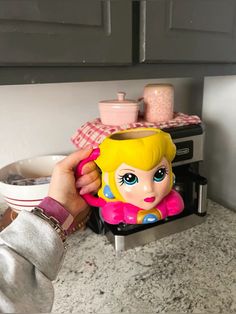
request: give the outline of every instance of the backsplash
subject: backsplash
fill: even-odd
[[[209,197],[231,208],[236,209],[235,186],[235,153],[235,118],[235,94],[236,76],[206,78],[204,88],[204,100],[203,96],[203,80],[187,78],[116,81],[68,83],[47,84],[11,85],[0,86],[0,167],[14,161],[38,155],[68,153],[75,149],[70,140],[71,137],[80,126],[87,121],[98,117],[98,102],[103,99],[114,99],[118,90],[127,92],[127,98],[136,99],[141,96],[145,85],[149,83],[169,83],[175,86],[175,95],[174,110],[190,114],[196,114],[200,116],[203,108],[203,120],[206,124],[206,155],[203,172],[208,177],[209,185]]]
[[[197,81],[189,78],[183,79],[172,79],[116,81],[46,84],[24,85],[16,85],[0,86],[0,124],[1,128],[0,137],[0,167],[16,160],[22,159],[38,155],[58,153],[67,153],[74,150],[74,146],[70,143],[70,138],[83,123],[98,116],[98,102],[103,99],[112,99],[116,97],[117,91],[125,91],[128,98],[136,99],[142,95],[143,89],[146,84],[155,82],[170,83],[174,85],[175,89],[175,111],[182,111],[188,113],[200,114],[201,110],[202,94],[202,82]]]

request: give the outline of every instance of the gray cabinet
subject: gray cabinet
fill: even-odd
[[[111,65],[130,64],[132,61],[132,3],[129,1],[122,1],[64,0],[0,0],[0,65],[76,65]]]
[[[201,77],[214,75],[236,75],[236,69],[236,0],[129,0],[125,1],[113,0],[0,0],[0,84],[15,84],[86,81],[178,77]]]
[[[192,62],[219,63],[236,62],[236,23],[235,18],[236,0],[149,0],[147,1],[141,1],[140,14],[140,62],[150,63],[161,62]]]

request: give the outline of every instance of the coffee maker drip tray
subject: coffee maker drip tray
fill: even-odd
[[[145,228],[136,227],[132,225],[126,227],[111,225],[107,226],[107,231],[106,235],[108,239],[113,245],[117,253],[118,252],[122,251],[146,244],[151,242],[176,233],[186,230],[199,224],[205,221],[206,216],[199,216],[195,214],[191,214],[173,219],[170,219],[167,224],[167,220],[152,224],[152,225]]]

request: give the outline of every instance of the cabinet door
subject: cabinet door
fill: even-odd
[[[74,0],[52,0],[48,1],[40,0],[0,0],[0,65],[90,65],[129,64],[132,60],[132,2],[114,1]]]
[[[154,1],[150,0],[148,1],[141,1],[140,16],[141,17],[140,26],[141,35],[140,42],[140,61],[148,63],[157,62],[236,62],[236,39],[235,16],[236,0],[156,0]]]

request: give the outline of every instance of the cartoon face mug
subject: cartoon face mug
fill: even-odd
[[[99,146],[99,148],[95,148],[90,156],[79,164],[77,170],[77,174],[81,174],[82,168],[87,161],[94,160],[101,170],[102,176],[102,185],[98,192],[98,197],[88,194],[83,196],[87,203],[93,206],[101,207],[101,213],[102,217],[107,223],[112,224],[126,223],[127,224],[141,224],[152,223],[170,216],[176,215],[183,211],[184,205],[182,198],[173,188],[173,180],[174,176],[171,164],[175,156],[176,148],[169,134],[158,129],[152,128],[138,128],[121,131],[113,134],[106,138]]]

